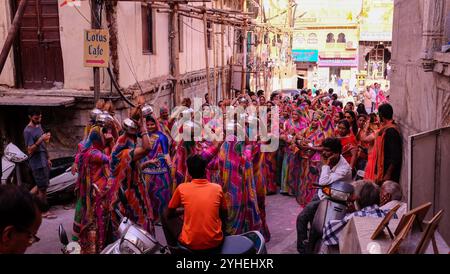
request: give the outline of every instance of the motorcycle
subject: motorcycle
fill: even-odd
[[[265,244],[265,237],[258,231],[248,231],[248,232],[238,235],[225,236],[222,244],[218,250],[213,253],[218,254],[267,254],[267,250]],[[179,233],[171,231],[170,227],[179,229],[174,229],[175,231],[179,231],[184,223],[180,215],[179,217],[169,222],[166,217],[163,217],[162,226],[168,244],[168,248],[171,254],[196,254],[197,252],[181,244],[179,241],[175,240],[172,233]]]
[[[127,218],[122,216],[118,211],[117,213],[121,218],[121,222],[118,228],[119,239],[105,247],[100,254],[195,254],[195,252],[179,244],[176,246],[166,246],[162,244],[151,234]],[[219,254],[267,254],[264,237],[257,231],[251,231],[240,235],[226,236]],[[80,254],[81,249],[78,243],[68,241],[67,235],[62,224],[59,225],[59,237],[60,241],[63,245],[62,254]]]
[[[127,218],[120,215],[120,213],[116,213],[121,217],[121,222],[118,228],[119,239],[105,247],[100,254],[164,254],[168,253],[167,247],[164,246],[158,242],[154,236]],[[63,245],[62,252],[64,254],[81,254],[81,246],[76,242],[69,242],[64,227],[60,223],[58,232],[60,241]]]
[[[49,175],[50,179],[47,191],[47,197],[49,200],[53,200],[65,194],[73,194],[77,178],[77,174],[73,175],[71,172],[71,166],[74,161],[74,157],[65,157],[63,158],[59,158],[52,160],[52,166]],[[6,147],[4,151],[4,155],[1,160],[2,162],[2,171],[1,184],[12,183],[16,182],[20,186],[23,182],[21,168],[26,162],[28,160],[28,156],[24,153],[14,144],[10,143]]]
[[[319,205],[314,217],[311,227],[318,239],[322,239],[323,229],[330,220],[342,220],[347,213],[348,205],[352,200],[352,195],[354,191],[354,187],[348,183],[337,181],[329,185],[322,185],[314,184],[314,188],[321,189],[325,197],[325,198],[320,201]],[[320,253],[321,250],[325,250],[326,254],[334,251],[329,249],[322,245],[322,240],[317,241],[309,244],[313,247],[313,253]]]

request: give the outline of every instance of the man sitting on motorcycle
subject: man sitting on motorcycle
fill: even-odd
[[[325,139],[322,144],[323,151],[321,156],[323,164],[318,184],[323,185],[328,185],[338,181],[349,183],[352,183],[352,168],[342,155],[342,146],[340,140],[335,138],[330,137]],[[325,197],[320,188],[311,202],[305,206],[298,216],[296,225],[297,229],[297,249],[300,254],[307,253],[311,253],[314,242],[319,238],[312,229],[309,236],[309,243],[307,246],[306,244],[308,228],[308,223],[312,223],[316,212],[320,202]]]
[[[206,178],[206,167],[208,163],[199,155],[193,155],[187,159],[187,163],[188,171],[192,179],[191,183],[182,183],[176,189],[169,204],[166,216],[162,220],[164,231],[168,245],[173,246],[177,246],[177,239],[180,244],[195,252],[213,253],[218,252],[223,242],[224,237],[222,226],[227,218],[226,213],[226,205],[224,196],[221,185],[210,183]],[[184,218],[180,235],[176,226],[177,216],[181,215],[183,211],[177,210],[180,206],[184,208]]]

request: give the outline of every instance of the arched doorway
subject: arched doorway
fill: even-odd
[[[391,58],[391,52],[382,44],[378,44],[368,53],[366,54],[365,59],[367,67],[368,77],[374,79],[386,79],[387,73],[387,64]]]

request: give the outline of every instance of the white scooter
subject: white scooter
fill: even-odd
[[[155,237],[135,223],[123,216],[118,229],[119,239],[105,247],[100,254],[163,254],[170,253],[168,249],[157,241]],[[63,254],[81,254],[81,248],[77,242],[69,242],[64,228],[62,224],[59,225],[59,238],[63,246],[62,250]]]
[[[122,218],[118,229],[119,239],[105,247],[100,254],[195,254],[192,250],[180,245],[175,247],[169,246],[165,246],[158,242],[155,236],[151,234],[127,218],[122,216],[119,211],[116,213]],[[267,254],[264,237],[257,231],[250,231],[240,235],[229,236],[225,237],[220,254]],[[65,231],[61,223],[59,229],[59,239],[63,245],[62,252],[65,254],[80,254],[81,248],[77,242],[69,242]]]
[[[330,220],[342,220],[345,216],[347,212],[348,204],[351,200],[354,188],[351,184],[343,182],[337,181],[329,185],[322,185],[314,184],[315,187],[321,189],[323,194],[325,195],[325,198],[321,200],[315,215],[311,228],[318,237],[321,237],[314,243],[309,243],[313,248],[313,253],[333,253],[333,251],[328,249],[324,246],[322,244],[321,238],[323,234],[323,229]]]
[[[16,146],[15,144],[9,143],[4,150],[4,155],[1,160],[2,162],[2,171],[1,184],[17,182],[20,186],[23,182],[20,169],[20,164],[24,163],[29,157]],[[55,172],[51,171],[49,185],[47,191],[47,197],[51,199],[64,192],[73,192],[77,178],[77,174],[72,175],[70,167],[66,168],[62,165],[63,170],[59,171],[60,167],[55,166],[51,169],[56,171]],[[66,162],[66,166],[70,166],[70,161],[68,165]],[[58,162],[59,158],[53,161]]]
[[[17,184],[22,184],[20,169],[15,166],[19,164],[25,162],[29,157],[18,148],[18,147],[11,143],[9,143],[4,150],[4,155],[1,160],[2,162],[2,171],[1,184],[12,183],[13,180],[17,180]],[[13,173],[15,173],[15,179]]]

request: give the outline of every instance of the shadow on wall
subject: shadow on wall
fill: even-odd
[[[41,107],[42,113],[42,125],[45,130],[49,130],[52,134],[52,138],[48,147],[51,158],[55,158],[67,156],[71,156],[76,152],[76,148],[83,135],[84,126],[76,125],[81,122],[76,122],[76,112],[73,108],[55,107]],[[1,140],[5,145],[11,142],[17,145],[22,151],[26,152],[23,134],[23,130],[29,122],[28,113],[28,107],[24,106],[9,106],[0,108],[0,134]]]

